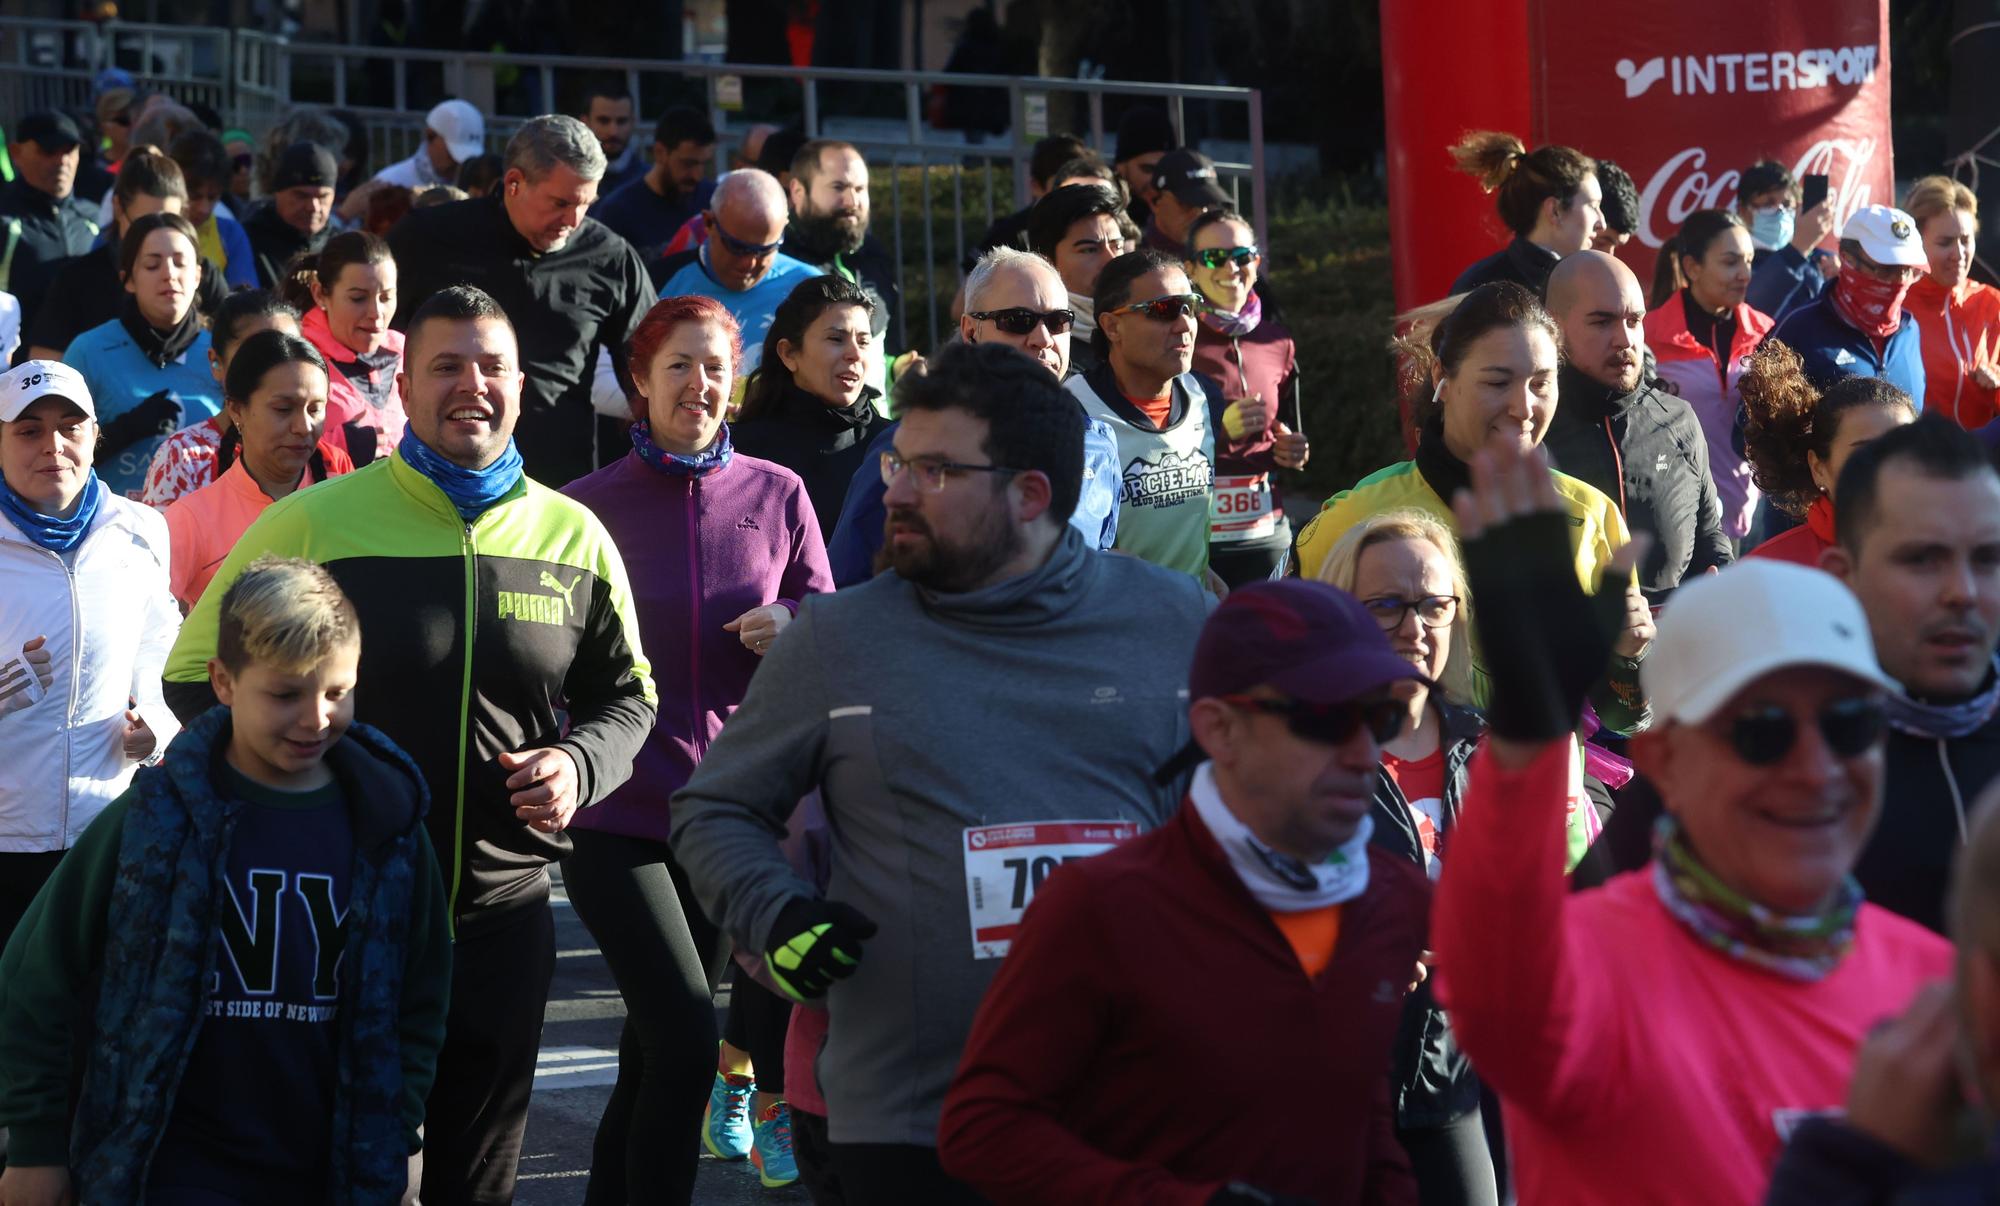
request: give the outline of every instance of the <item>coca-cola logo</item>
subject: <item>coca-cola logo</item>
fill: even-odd
[[[1640,191],[1639,240],[1648,247],[1659,249],[1692,213],[1702,209],[1734,206],[1741,165],[1710,174],[1706,147],[1689,147],[1667,158]],[[1837,232],[1852,213],[1869,204],[1872,189],[1867,172],[1877,150],[1877,139],[1869,137],[1854,139],[1823,139],[1809,146],[1792,167],[1795,178],[1820,173],[1828,176],[1834,228]]]

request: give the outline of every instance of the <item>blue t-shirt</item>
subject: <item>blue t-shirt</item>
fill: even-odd
[[[187,427],[218,414],[222,406],[221,391],[209,364],[210,333],[202,331],[179,359],[157,368],[147,358],[117,318],[79,334],[64,352],[63,361],[79,371],[90,389],[100,427],[127,412],[158,391],[169,390],[176,396],[182,409],[176,426]],[[96,462],[97,473],[111,491],[137,499],[153,454],[163,437],[153,436],[138,441]]]
[[[844,499],[838,521],[827,543],[827,556],[836,587],[843,589],[871,579],[875,573],[874,561],[883,544],[887,488],[880,475],[879,458],[893,447],[893,438],[900,425],[898,421],[883,429],[870,445]],[[1089,546],[1101,550],[1113,548],[1117,531],[1121,473],[1115,436],[1102,420],[1086,416],[1083,476],[1077,505],[1068,522],[1083,535]]]
[[[245,804],[231,839],[220,903],[216,968],[197,1035],[148,1181],[151,1191],[193,1187],[245,1202],[308,1201],[324,1186],[332,1139],[344,948],[354,853],[352,823],[339,785],[303,792],[282,792],[250,781],[225,762],[218,774],[218,791]]]
[[[1872,339],[1849,325],[1835,310],[1830,291],[1813,301],[1797,307],[1773,329],[1769,338],[1780,340],[1800,354],[1806,376],[1821,392],[1845,376],[1879,377],[1905,391],[1921,413],[1925,398],[1925,376],[1917,318],[1905,308],[1900,326],[1886,341],[1878,354]]]
[[[736,377],[745,379],[761,362],[763,347],[777,308],[803,280],[820,275],[814,268],[779,252],[763,279],[746,291],[733,291],[716,282],[707,272],[705,243],[688,260],[687,264],[669,275],[659,294],[661,298],[691,295],[707,296],[723,304],[737,321],[741,332],[744,356]]]
[[[702,180],[688,197],[675,200],[664,199],[649,188],[643,174],[619,186],[591,208],[590,215],[624,238],[648,258],[671,241],[686,221],[706,209],[715,187],[713,179]]]

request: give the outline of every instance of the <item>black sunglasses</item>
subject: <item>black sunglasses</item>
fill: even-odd
[[[1015,307],[1001,310],[967,313],[973,320],[991,320],[1003,332],[1017,336],[1027,336],[1038,325],[1045,325],[1050,335],[1059,335],[1071,330],[1075,319],[1075,311],[1064,309],[1043,312],[1024,307]]]
[[[1407,718],[1407,704],[1391,699],[1378,699],[1319,704],[1289,699],[1270,699],[1239,695],[1226,695],[1218,697],[1224,702],[1250,710],[1285,717],[1293,734],[1304,740],[1327,745],[1342,745],[1364,726],[1378,744],[1386,744],[1399,734]]]
[[[1261,259],[1260,249],[1253,245],[1244,247],[1211,248],[1202,250],[1196,253],[1196,261],[1200,266],[1210,269],[1219,269],[1231,261],[1244,266]]]
[[[1751,766],[1772,766],[1783,760],[1796,745],[1799,735],[1799,720],[1791,711],[1775,706],[1752,709],[1735,715],[1729,723],[1728,737],[1739,758]],[[1828,748],[1841,758],[1852,758],[1867,752],[1882,739],[1887,726],[1885,706],[1877,699],[1868,698],[1849,698],[1830,703],[1820,710],[1816,723]]]
[[[1158,321],[1172,321],[1193,314],[1200,313],[1208,308],[1206,301],[1200,294],[1191,294],[1168,295],[1119,307],[1113,313],[1139,313]]]
[[[715,218],[711,217],[708,221],[709,226],[728,250],[737,255],[748,257],[760,257],[773,254],[781,248],[784,240],[766,244],[759,244],[743,241],[729,234]]]

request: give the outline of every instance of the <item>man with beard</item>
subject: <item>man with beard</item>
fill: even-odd
[[[1701,425],[1687,401],[1647,385],[1643,372],[1645,301],[1637,278],[1623,262],[1603,252],[1586,250],[1565,258],[1549,277],[1547,307],[1560,328],[1563,357],[1556,408],[1543,442],[1560,470],[1591,484],[1618,503],[1630,530],[1650,532],[1654,542],[1640,568],[1640,586],[1656,604],[1686,577],[1722,567],[1732,560]]]
[[[1108,848],[1168,819],[1179,794],[1152,777],[1187,741],[1185,673],[1205,608],[1196,583],[1129,557],[1099,556],[1067,521],[1080,493],[1084,416],[1048,370],[1012,347],[956,344],[897,383],[898,435],[885,459],[889,572],[846,591],[811,597],[769,651],[744,700],[687,786],[673,797],[674,850],[707,911],[746,949],[762,952],[776,985],[802,1000],[826,996],[831,1026],[817,1066],[829,1111],[833,1168],[851,1201],[978,1201],[941,1172],[935,1149],[939,1111],[981,996],[1047,867]],[[824,899],[792,871],[778,845],[796,803],[817,788],[831,824],[833,873]],[[1146,623],[1132,624],[1133,601],[1145,600]]]
[[[517,437],[528,475],[548,485],[562,485],[592,470],[595,460],[592,387],[599,348],[607,349],[621,379],[629,336],[657,298],[642,262],[629,243],[586,214],[594,202],[606,162],[598,140],[573,116],[545,115],[528,120],[507,144],[504,176],[496,194],[412,211],[393,228],[388,238],[400,272],[399,329],[433,293],[459,283],[477,287],[499,302],[516,327],[524,372]]]
[[[1867,899],[1942,933],[1948,872],[1966,838],[1975,799],[2000,773],[2000,681],[1996,681],[1994,650],[2000,635],[2000,481],[1977,440],[1948,419],[1932,416],[1896,429],[1854,452],[1841,472],[1834,495],[1837,544],[1822,553],[1822,566],[1847,582],[1864,606],[1881,666],[1902,690],[1887,697],[1890,728],[1886,751],[1884,816],[1854,871]]]
[[[788,191],[794,216],[781,251],[823,273],[837,275],[861,286],[875,297],[874,345],[881,353],[872,359],[868,381],[888,399],[886,362],[906,346],[900,316],[900,293],[897,264],[886,248],[869,233],[870,204],[868,166],[852,143],[818,139],[801,146],[794,157]]]
[[[718,183],[706,179],[713,162],[716,134],[705,113],[677,105],[665,111],[656,125],[646,170],[615,186],[616,191],[600,190],[603,199],[595,213],[595,218],[634,245],[649,262],[672,240],[685,222],[706,208]]]
[[[630,90],[622,76],[607,74],[589,82],[582,96],[582,110],[576,114],[598,139],[607,159],[607,172],[600,182],[600,194],[607,198],[628,183],[646,174],[651,162],[633,136],[635,129],[635,104]]]

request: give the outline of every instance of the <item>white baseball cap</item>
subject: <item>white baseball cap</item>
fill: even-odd
[[[59,361],[29,360],[0,376],[0,422],[13,422],[32,404],[46,397],[57,397],[78,407],[92,420],[96,419],[94,403],[84,378],[76,369]]]
[[[1907,212],[1887,206],[1871,205],[1860,209],[1850,216],[1840,232],[1840,239],[1857,241],[1868,258],[1881,265],[1926,268],[1928,263],[1916,222]]]
[[[441,137],[454,160],[461,164],[485,152],[484,120],[479,110],[466,101],[454,99],[441,102],[430,110],[426,118],[426,127]]]
[[[1701,724],[1743,688],[1771,672],[1795,666],[1821,666],[1889,691],[1899,689],[1877,663],[1867,618],[1855,596],[1836,577],[1811,567],[1769,559],[1745,559],[1717,574],[1697,576],[1678,587],[1658,619],[1657,636],[1641,668],[1641,683],[1657,715],[1686,724]]]

